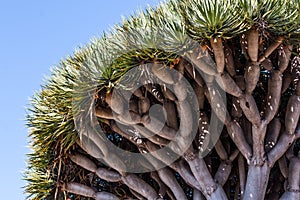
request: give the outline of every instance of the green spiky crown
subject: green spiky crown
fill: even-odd
[[[73,169],[68,161],[68,155],[76,146],[78,135],[74,127],[72,105],[76,86],[84,85],[87,90],[97,87],[99,91],[112,89],[120,79],[127,71],[144,63],[158,62],[170,66],[176,63],[176,59],[184,56],[185,52],[190,51],[198,44],[204,47],[208,46],[209,38],[221,38],[225,40],[237,38],[242,34],[253,28],[258,29],[263,36],[263,40],[272,41],[278,36],[284,37],[286,43],[298,43],[300,39],[300,0],[268,0],[264,1],[246,0],[192,0],[182,1],[172,0],[161,4],[155,9],[151,8],[125,19],[109,33],[105,34],[100,38],[95,39],[87,46],[75,52],[73,56],[66,58],[56,67],[52,69],[52,75],[44,84],[40,92],[36,93],[32,99],[27,122],[30,132],[32,153],[28,154],[28,169],[24,177],[28,182],[26,189],[30,199],[52,199],[55,195],[57,186],[61,180],[70,180],[82,172],[78,169]]]

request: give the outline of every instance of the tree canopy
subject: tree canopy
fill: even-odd
[[[244,77],[246,86],[238,86],[242,89],[223,87],[229,105],[224,107],[230,110],[244,90],[247,97],[243,112],[252,124],[258,123],[251,113],[262,111],[266,121],[270,122],[276,116],[283,121],[290,98],[295,94],[298,99],[300,95],[299,77],[300,71],[300,0],[189,0],[183,1],[171,0],[160,4],[155,8],[149,8],[125,19],[99,38],[95,38],[86,46],[76,50],[74,54],[64,59],[51,71],[51,75],[43,84],[41,90],[33,96],[27,119],[32,151],[28,156],[28,169],[25,174],[25,178],[28,182],[25,188],[31,199],[52,199],[60,197],[64,183],[73,182],[89,182],[87,170],[75,165],[72,156],[75,152],[86,155],[99,166],[105,166],[88,154],[80,144],[80,136],[76,128],[75,119],[80,109],[74,109],[74,104],[86,105],[86,95],[91,95],[92,100],[102,102],[101,94],[111,92],[116,86],[121,87],[122,79],[132,69],[152,63],[158,63],[166,68],[179,70],[183,58],[192,61],[201,57],[210,57],[199,68],[209,79],[209,75],[220,77],[226,84],[229,79],[220,76],[225,74],[238,82],[238,77]],[[267,83],[271,77],[283,79],[282,88],[279,92],[280,104],[269,101],[277,107],[276,114],[271,107],[266,108],[268,101],[259,101],[272,91],[271,87],[277,88]],[[122,137],[108,128],[114,126],[98,116],[106,137],[117,145],[122,143]],[[110,184],[93,180],[91,185],[96,185],[105,192],[120,186],[116,183]],[[299,103],[293,108],[298,116],[290,129],[298,138],[300,134],[297,128],[300,108]],[[258,70],[258,76],[247,75],[247,63],[257,63],[253,68]],[[251,93],[257,105],[257,111],[251,108],[247,109]],[[247,155],[247,146],[243,148],[238,148],[247,161],[251,160]],[[126,189],[114,189],[114,194],[121,198]],[[202,78],[196,79],[191,69],[189,77],[196,83],[200,83]],[[137,74],[130,74],[126,83],[134,82]],[[287,122],[282,122],[288,132]],[[286,60],[279,55],[288,55]],[[249,38],[254,38],[253,47],[251,42]],[[239,146],[235,141],[229,144]],[[256,49],[253,54],[249,49]],[[189,185],[182,181],[181,185]],[[234,151],[229,153],[234,155]]]

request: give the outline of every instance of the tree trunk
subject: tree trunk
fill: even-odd
[[[244,200],[263,200],[265,196],[267,186],[270,172],[270,168],[267,164],[267,162],[265,162],[262,166],[258,166],[252,165],[249,166],[246,184],[245,192],[244,196]]]

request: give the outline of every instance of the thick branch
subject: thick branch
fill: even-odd
[[[226,125],[227,124],[231,121],[231,119],[227,110],[224,100],[227,97],[222,96],[220,92],[217,88],[217,87],[212,84],[208,83],[207,88],[209,90],[205,91],[205,94],[210,104],[212,109],[220,120],[222,122]]]
[[[283,156],[283,155],[292,144],[295,139],[295,135],[293,134],[291,135],[284,132],[280,137],[277,143],[273,149],[267,154],[267,157],[269,162],[269,166],[271,166],[272,167],[279,158]]]
[[[245,164],[243,156],[240,154],[238,158],[238,163],[239,177],[240,189],[242,200],[243,198],[243,196],[245,191],[246,179]]]
[[[258,30],[254,27],[249,31],[247,38],[247,48],[249,57],[252,62],[257,62],[258,58],[259,41],[259,34]]]
[[[216,80],[218,84],[223,90],[232,95],[239,98],[243,96],[243,93],[239,87],[236,83],[231,77],[230,75],[225,72],[221,74],[219,74],[216,76]]]
[[[246,67],[245,71],[245,75],[246,88],[246,92],[247,94],[251,94],[256,87],[257,84],[259,80],[260,72],[260,68],[258,64],[259,63],[251,63]]]
[[[281,45],[284,40],[284,37],[280,36],[278,36],[277,40],[268,47],[264,53],[259,59],[259,62],[261,62],[265,60],[267,58]]]
[[[225,57],[225,66],[227,71],[230,75],[230,76],[234,77],[236,75],[235,66],[233,55],[232,51],[229,46],[225,44],[224,47],[225,47],[224,51]]]
[[[178,125],[179,127],[176,114],[176,108],[174,102],[170,101],[164,101],[163,108],[164,106],[164,110],[166,113],[167,125],[175,130],[178,130]]]
[[[282,46],[282,47],[278,52],[278,64],[279,70],[283,73],[287,68],[288,67],[292,52],[293,47],[292,45],[288,45],[286,46]]]
[[[280,200],[298,200],[300,197],[300,159],[299,155],[297,156],[292,156],[294,157],[290,158],[289,171],[287,185],[285,193],[281,196]]]
[[[71,182],[72,183],[63,184],[62,189],[64,191],[68,191],[66,192],[72,193],[83,196],[92,198],[98,200],[103,200],[101,199],[110,200],[118,200],[120,199],[116,196],[110,193],[106,192],[97,192],[93,189],[92,188],[79,183]]]
[[[239,150],[236,149],[228,159],[224,160],[222,160],[220,165],[216,173],[214,178],[216,182],[217,183],[222,186],[225,184],[228,179],[231,172],[232,167],[232,163],[238,155],[239,154]]]
[[[200,74],[195,68],[194,66],[189,63],[186,63],[185,66],[185,68],[189,76],[193,78],[198,85],[202,87],[204,86],[204,82]]]
[[[282,82],[282,74],[280,71],[274,70],[271,72],[271,76],[268,81],[268,89],[267,104],[265,113],[264,118],[267,124],[273,119],[278,110],[280,103],[281,94]]]
[[[256,104],[255,100],[251,94],[247,94],[242,98],[240,100],[240,105],[245,115],[250,122],[254,125],[258,127],[260,125],[261,121],[259,111]]]
[[[292,95],[289,100],[288,102],[285,119],[285,125],[286,131],[288,134],[292,134],[294,133],[299,119],[300,111],[300,96],[294,95]]]
[[[252,152],[251,148],[247,142],[244,136],[243,130],[242,129],[238,123],[239,122],[233,121],[226,125],[229,134],[231,138],[234,142],[242,154],[246,159],[248,163],[249,163],[252,156]]]
[[[183,159],[180,159],[180,160],[176,162],[171,164],[170,167],[178,173],[184,179],[187,184],[194,188],[195,188],[200,191],[203,191],[200,185],[188,167],[185,163]]]
[[[176,198],[177,199],[184,200],[188,199],[187,198],[182,188],[177,181],[170,169],[166,168],[162,168],[157,171],[160,178],[170,189],[173,193]]]
[[[159,193],[158,193],[160,197],[162,197],[166,194],[168,189],[167,188],[167,187],[162,181],[159,177],[156,171],[152,171],[150,174],[151,178],[154,179],[159,186]]]
[[[279,118],[274,118],[270,123],[267,128],[267,132],[265,140],[265,151],[268,152],[274,147],[278,139],[280,133],[281,127],[281,123]]]
[[[204,194],[207,199],[212,199],[213,197],[217,197],[220,199],[227,199],[227,198],[222,188],[215,182],[211,176],[210,172],[209,172],[205,162],[204,161],[200,156],[199,153],[194,154],[196,155],[190,156],[189,155],[189,159],[186,159],[190,167],[193,174],[199,183],[200,184],[202,193]]]
[[[213,48],[213,51],[217,68],[218,73],[223,73],[225,64],[225,60],[224,49],[222,39],[221,37],[215,37],[217,38],[211,37],[210,40],[211,47]]]
[[[211,65],[211,63],[207,63],[207,62],[205,59],[205,58],[211,60],[211,58],[208,58],[205,51],[204,53],[200,47],[199,47],[195,49],[194,50],[194,51],[190,53],[187,53],[185,57],[189,62],[199,70],[205,73],[205,74],[214,75],[217,73],[216,67],[215,65]]]
[[[143,196],[148,199],[158,199],[159,197],[156,191],[147,183],[144,180],[133,174],[129,174],[127,175],[122,177],[122,179],[123,183],[127,185],[129,188],[137,192]]]

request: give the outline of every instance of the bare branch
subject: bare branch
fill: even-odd
[[[127,175],[122,177],[122,180],[124,184],[125,184],[131,189],[137,192],[143,196],[148,199],[158,199],[159,197],[156,191],[147,183],[142,179],[137,176],[138,175],[131,174],[127,174]]]
[[[288,176],[288,167],[287,163],[286,158],[285,156],[282,156],[278,161],[279,166],[281,173],[284,177],[285,178],[289,177]]]
[[[246,180],[246,176],[245,167],[244,157],[240,154],[238,158],[238,166],[239,174],[240,186],[240,190],[242,199],[243,199],[243,195],[245,191]]]
[[[300,96],[294,95],[292,95],[289,100],[288,102],[285,119],[285,124],[286,132],[289,134],[294,134],[299,118],[300,112]]]
[[[260,72],[260,68],[257,63],[252,63],[248,66],[246,67],[245,72],[246,91],[247,94],[251,94],[255,88],[259,80]]]
[[[168,189],[167,188],[167,187],[162,181],[158,175],[156,171],[152,171],[150,174],[151,178],[155,180],[159,186],[159,196],[162,197],[166,194]]]
[[[262,62],[263,61],[271,55],[282,43],[285,39],[284,37],[280,36],[278,36],[277,40],[268,47],[264,53],[259,59],[259,62]]]
[[[265,110],[264,120],[265,120],[267,124],[273,119],[278,110],[280,103],[281,96],[282,80],[282,76],[281,72],[276,70],[272,70],[271,75],[271,76],[268,81],[268,93],[266,111]]]
[[[243,156],[247,159],[247,163],[248,161],[249,163],[252,156],[252,152],[251,148],[247,142],[244,136],[243,130],[242,129],[238,123],[239,122],[233,121],[226,125],[229,134],[231,138],[234,142],[238,148],[241,152]]]
[[[236,83],[231,77],[230,75],[225,72],[221,73],[223,74],[219,74],[216,76],[216,80],[218,84],[223,90],[232,95],[239,98],[243,96],[243,93],[239,87]]]
[[[92,198],[98,200],[104,199],[111,200],[118,200],[120,199],[116,196],[110,193],[106,192],[97,192],[93,189],[92,188],[79,183],[71,182],[72,183],[63,184],[62,189],[64,191],[65,191],[79,195]]]
[[[246,94],[244,97],[239,99],[240,101],[240,105],[244,113],[247,118],[253,125],[258,126],[260,125],[261,121],[259,111],[256,104],[255,100],[251,94]]]
[[[286,45],[288,46],[283,45],[282,46],[278,51],[278,64],[279,70],[283,73],[287,68],[288,67],[292,52],[293,46],[291,45]]]
[[[289,171],[287,181],[287,185],[285,193],[281,196],[280,200],[295,200],[300,198],[300,159],[299,154],[298,156],[294,156],[290,158]]]
[[[275,146],[267,155],[269,163],[268,165],[272,167],[279,158],[283,156],[283,155],[292,144],[295,139],[295,135],[291,135],[284,132],[280,137],[276,145]]]
[[[171,171],[167,168],[162,168],[157,171],[160,178],[170,189],[173,193],[176,199],[188,200],[182,188],[179,184]]]
[[[268,153],[275,145],[278,139],[280,133],[281,127],[281,123],[279,118],[274,118],[270,123],[268,126],[266,135],[265,140],[265,151]]]
[[[228,159],[228,155],[220,139],[219,139],[215,145],[214,147],[221,160],[226,160]]]

